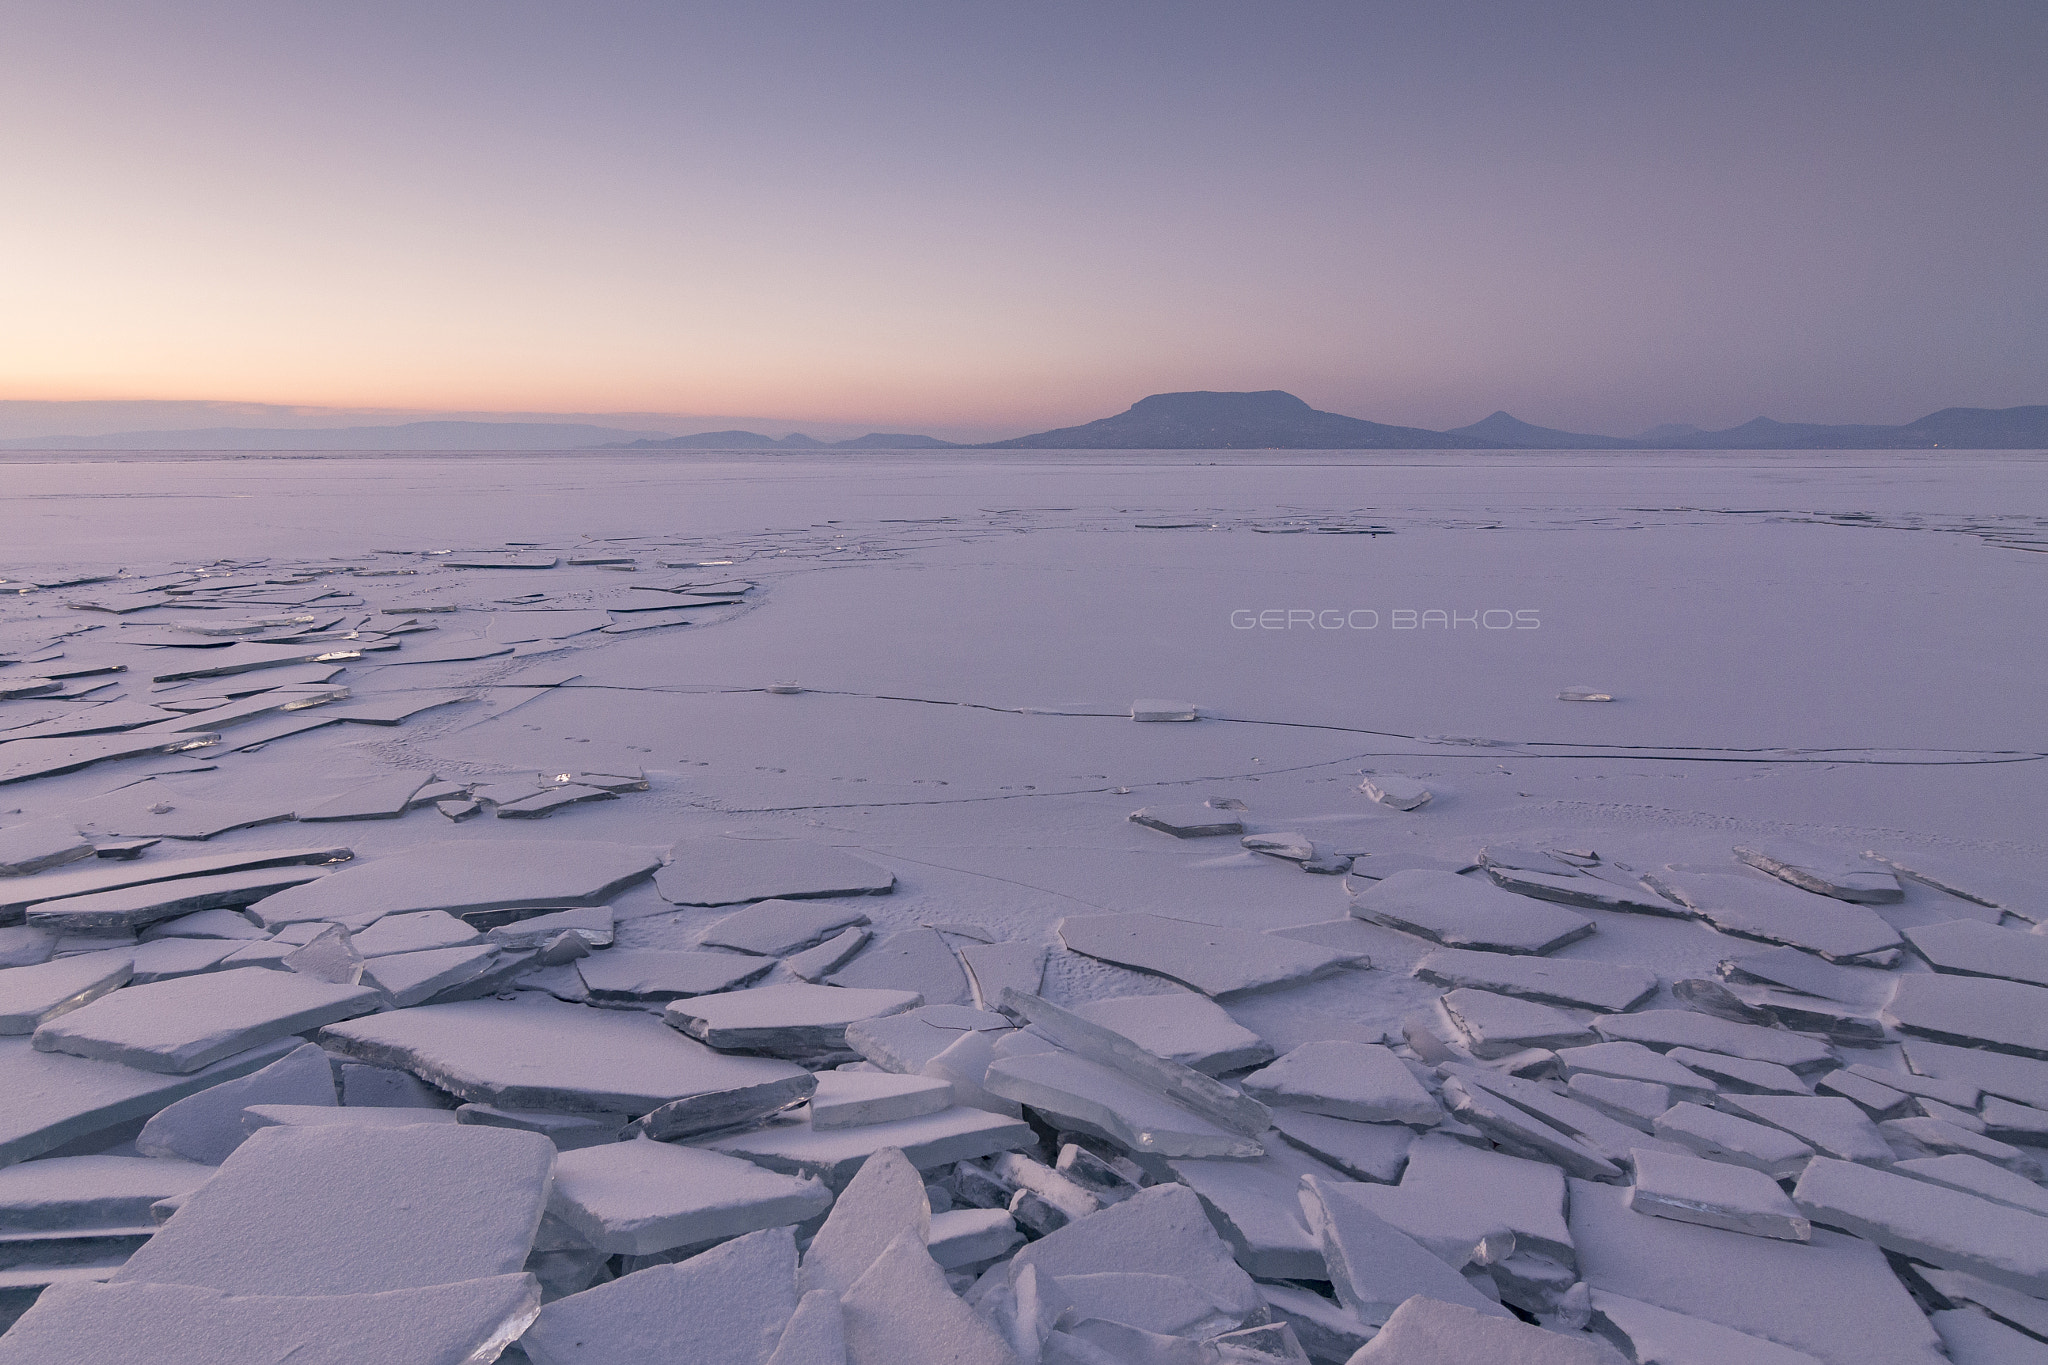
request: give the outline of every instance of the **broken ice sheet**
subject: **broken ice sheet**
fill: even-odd
[[[1910,1096],[1844,1068],[1827,1074],[1814,1084],[1819,1093],[1837,1095],[1850,1099],[1874,1119],[1891,1119],[1905,1116],[1914,1111]]]
[[[848,1365],[1010,1365],[1016,1358],[996,1331],[952,1292],[943,1273],[925,1249],[923,1236],[914,1228],[901,1233],[842,1297]]]
[[[448,989],[484,976],[498,961],[495,947],[477,944],[381,956],[367,963],[360,980],[384,994],[392,1006],[400,1009],[423,1004]]]
[[[1250,1319],[1261,1303],[1256,1288],[1215,1229],[1194,1191],[1178,1183],[1155,1185],[1100,1212],[1072,1222],[1021,1249],[1011,1261],[1007,1279],[1015,1288],[1027,1271],[1055,1281],[1081,1275],[1124,1273],[1136,1267],[1191,1283],[1224,1313],[1242,1321]]]
[[[825,980],[865,947],[872,937],[868,929],[856,926],[843,930],[816,946],[797,953],[785,959],[785,965],[792,974],[801,980],[815,984]]]
[[[524,1264],[546,1199],[555,1150],[543,1137],[504,1129],[438,1124],[375,1129],[333,1126],[269,1127],[252,1134],[115,1277],[122,1282],[176,1283],[248,1294],[368,1293],[515,1273]],[[402,1185],[392,1182],[394,1169],[408,1173]]]
[[[1962,864],[1933,853],[1918,852],[1908,855],[1887,854],[1865,850],[1863,857],[1900,875],[1976,905],[2003,910],[2025,919],[2041,920],[2044,914],[2037,882],[2023,878],[2011,878],[1979,866]]]
[[[1220,1075],[1273,1060],[1273,1048],[1205,996],[1189,992],[1131,996],[1077,1003],[1072,1012],[1122,1035],[1148,1051],[1210,1075]]]
[[[572,783],[559,783],[535,795],[515,801],[499,803],[496,808],[497,818],[525,819],[544,818],[562,809],[591,802],[617,799],[616,794],[601,788]]]
[[[1807,845],[1788,842],[1735,847],[1736,858],[1803,890],[1845,901],[1873,904],[1892,904],[1904,898],[1893,872],[1851,855],[1835,854]]]
[[[939,931],[925,927],[900,931],[875,941],[828,978],[832,985],[853,988],[876,988],[910,991],[922,996],[924,1003],[965,1005],[973,998],[964,966]]]
[[[1707,1077],[1662,1054],[1635,1042],[1615,1041],[1559,1050],[1558,1057],[1568,1076],[1583,1074],[1623,1079],[1667,1087],[1680,1097],[1704,1100],[1716,1090],[1715,1083]]]
[[[574,609],[522,610],[494,612],[489,614],[484,638],[494,643],[513,644],[544,640],[558,640],[601,629],[610,623],[610,616],[602,610]]]
[[[995,1043],[1003,1035],[990,1031],[966,1030],[956,1035],[952,1043],[922,1066],[918,1074],[927,1078],[946,1081],[951,1087],[954,1103],[1014,1118],[1022,1116],[1021,1106],[986,1089],[988,1068],[996,1058]]]
[[[268,1127],[348,1126],[363,1129],[384,1129],[422,1125],[443,1125],[459,1123],[457,1112],[439,1107],[405,1108],[381,1106],[343,1106],[268,1104],[253,1104],[244,1107],[241,1123],[250,1134]]]
[[[1488,1094],[1542,1120],[1545,1125],[1574,1139],[1579,1147],[1619,1166],[1628,1162],[1632,1150],[1648,1144],[1639,1129],[1613,1119],[1600,1110],[1508,1070],[1451,1062],[1437,1068],[1446,1076],[1446,1087],[1454,1082],[1468,1095]]]
[[[459,690],[443,691],[408,690],[399,694],[356,697],[334,706],[330,718],[336,721],[383,726],[394,726],[414,715],[466,700],[471,694]]]
[[[1896,1152],[1916,1158],[1957,1154],[1974,1156],[2031,1179],[2037,1179],[2042,1171],[2039,1163],[2021,1149],[1936,1118],[1928,1117],[1911,1117],[1883,1121],[1878,1126]]]
[[[1289,1143],[1359,1180],[1391,1183],[1399,1179],[1417,1135],[1414,1129],[1402,1124],[1366,1123],[1276,1107],[1272,1114],[1274,1132]]]
[[[1832,1064],[1834,1053],[1825,1043],[1788,1031],[1729,1021],[1688,1010],[1654,1009],[1631,1013],[1596,1016],[1591,1025],[1606,1041],[1634,1041],[1661,1050],[1683,1047],[1773,1063],[1798,1071]]]
[[[610,946],[615,939],[615,919],[612,909],[604,906],[586,906],[551,912],[524,914],[517,918],[497,922],[504,912],[472,912],[463,918],[464,923],[484,930],[491,941],[507,949],[518,950],[542,948],[564,933],[573,934],[592,949]]]
[[[594,1114],[644,1114],[676,1099],[808,1075],[801,1068],[781,1060],[723,1055],[637,1011],[607,1011],[531,999],[515,1001],[477,1000],[386,1013],[327,1027],[320,1034],[322,1045],[361,1060],[408,1069],[435,1085],[466,1100],[515,1110],[538,1109]]]
[[[1884,1028],[1871,1011],[1774,988],[1735,983],[1727,986],[1725,999],[1739,1006],[1745,1014],[1755,1012],[1757,1022],[1773,1022],[1795,1030],[1821,1034],[1832,1041],[1865,1046],[1883,1041]],[[1687,982],[1688,989],[1714,989],[1713,983],[1698,984]]]
[[[1882,1011],[1885,1021],[1903,1032],[1943,1042],[2048,1060],[2048,988],[1996,978],[1913,972],[1899,977],[1891,1000]]]
[[[150,681],[160,683],[221,676],[296,665],[345,661],[361,657],[361,651],[345,642],[329,642],[309,644],[266,644],[238,641],[223,648],[211,648],[194,651],[166,651],[167,654],[192,655],[176,662],[167,657],[151,666]]]
[[[1061,942],[1073,952],[1169,977],[1218,999],[1324,975],[1343,967],[1364,964],[1361,956],[1274,935],[1147,914],[1133,913],[1065,917],[1055,926]]]
[[[1263,1150],[1253,1137],[1175,1102],[1160,1092],[1103,1063],[1069,1052],[1056,1050],[996,1059],[986,1070],[986,1089],[1072,1127],[1111,1140],[1128,1149],[1166,1156],[1255,1157]]]
[[[1191,703],[1172,699],[1142,698],[1132,703],[1131,716],[1134,721],[1149,722],[1191,722],[1197,718],[1197,708]]]
[[[361,981],[364,970],[364,958],[354,946],[346,929],[339,925],[330,925],[280,960],[284,968],[331,984],[354,985]]]
[[[1723,1110],[1785,1130],[1827,1157],[1887,1167],[1896,1158],[1880,1132],[1854,1103],[1841,1097],[1800,1095],[1731,1095],[1723,1095],[1716,1103]]]
[[[1968,1086],[2038,1108],[2048,1108],[2048,1066],[2034,1059],[1909,1038],[1903,1045],[1904,1058],[1916,1075],[1904,1078],[1907,1082],[1928,1077]]]
[[[1480,1132],[1505,1152],[1556,1166],[1577,1177],[1613,1182],[1622,1178],[1620,1167],[1575,1132],[1553,1123],[1499,1093],[1497,1088],[1482,1083],[1482,1072],[1468,1067],[1445,1080],[1439,1098],[1455,1119]],[[1592,1119],[1627,1134],[1633,1131],[1590,1108],[1543,1091],[1544,1099],[1534,1101],[1547,1111],[1570,1104],[1568,1112],[1585,1117],[1579,1128],[1591,1126]],[[1621,1146],[1620,1139],[1606,1145]]]
[[[1399,1184],[1350,1186],[1350,1197],[1451,1263],[1483,1262],[1505,1299],[1531,1311],[1555,1311],[1555,1304],[1529,1297],[1517,1282],[1540,1262],[1568,1271],[1575,1255],[1565,1219],[1565,1178],[1554,1166],[1468,1145],[1439,1132],[1419,1138],[1410,1149],[1410,1160]]]
[[[593,1001],[622,1003],[659,1002],[731,990],[758,978],[773,967],[772,960],[732,953],[614,948],[600,955],[579,960],[576,967]]]
[[[1698,913],[1721,932],[1807,949],[1835,963],[1860,959],[1879,960],[1901,947],[1898,932],[1874,911],[1745,873],[1706,873],[1665,869],[1649,875],[1645,880]]]
[[[1530,1048],[1556,1049],[1595,1042],[1593,1031],[1581,1021],[1549,1006],[1487,991],[1462,987],[1446,992],[1438,1002],[1447,1019],[1457,1029],[1467,1049],[1480,1059],[1499,1059]]]
[[[379,819],[396,819],[404,814],[421,788],[435,780],[433,774],[408,773],[378,779],[298,811],[296,817],[301,823]]]
[[[399,953],[472,944],[483,936],[469,924],[443,911],[433,910],[388,916],[353,936],[354,947],[366,959]],[[522,943],[505,946],[532,946]]]
[[[1680,1314],[1603,1290],[1591,1291],[1592,1329],[1626,1351],[1634,1361],[1668,1362],[1672,1365],[1818,1365],[1814,1357],[1761,1337],[1747,1334],[1705,1319]]]
[[[1818,1157],[1805,1170],[1793,1192],[1794,1201],[1811,1219],[1868,1239],[1894,1252],[1947,1269],[1965,1272],[2036,1297],[2048,1297],[2048,1218],[1958,1191],[1851,1162]]]
[[[213,911],[196,911],[170,919],[163,919],[141,931],[141,938],[146,943],[155,939],[259,939],[267,936],[247,915],[227,909],[213,909]]]
[[[811,1072],[795,1070],[786,1075],[720,1090],[706,1091],[674,1100],[649,1111],[625,1129],[628,1134],[639,1133],[659,1141],[679,1141],[752,1125],[815,1094],[817,1081]]]
[[[1655,992],[1659,981],[1655,973],[1638,967],[1579,959],[1550,959],[1442,947],[1423,956],[1411,973],[1417,978],[1447,987],[1472,987],[1550,1004],[1617,1012],[1629,1010]]]
[[[0,746],[0,785],[74,771],[97,763],[152,754],[181,752],[188,749],[207,747],[218,738],[204,733],[175,735],[158,733],[104,735],[46,739],[22,739]]]
[[[1305,1044],[1243,1079],[1244,1092],[1275,1108],[1292,1109],[1363,1122],[1400,1122],[1422,1127],[1432,1126],[1443,1118],[1442,1108],[1400,1060],[1385,1046],[1341,1041]]]
[[[1629,1206],[1638,1213],[1783,1240],[1804,1242],[1811,1238],[1811,1224],[1774,1180],[1756,1169],[1690,1156],[1640,1149],[1634,1156],[1634,1182],[1629,1191]]]
[[[915,1074],[957,1042],[964,1032],[979,1031],[1005,1035],[1015,1029],[1013,1021],[1003,1015],[954,1005],[928,1005],[904,1012],[850,1023],[845,1030],[847,1045],[862,1057],[882,1069],[902,1074]]]
[[[1433,800],[1433,793],[1423,784],[1398,774],[1382,772],[1367,773],[1360,784],[1359,791],[1378,803],[1400,811],[1414,811]]]
[[[329,869],[315,866],[283,866],[188,877],[33,903],[25,911],[30,924],[58,930],[101,932],[137,928],[207,910],[248,905],[283,890],[321,879]]]
[[[958,951],[959,960],[966,969],[974,1003],[980,1008],[991,1011],[999,1008],[1005,989],[1036,995],[1042,987],[1047,950],[1039,945],[1020,942],[965,943]]]
[[[262,1044],[376,1009],[377,992],[360,987],[328,984],[300,974],[245,968],[128,987],[41,1025],[32,1039],[37,1050],[119,1062],[145,1070],[186,1074]]]
[[[1320,1280],[1327,1274],[1321,1247],[1309,1228],[1296,1193],[1307,1174],[1334,1181],[1343,1177],[1335,1170],[1291,1144],[1277,1140],[1266,1144],[1266,1155],[1253,1160],[1209,1159],[1176,1159],[1165,1164],[1175,1178],[1196,1191],[1242,1267],[1259,1278]],[[1173,1324],[1162,1324],[1151,1329],[1169,1333],[1185,1329]]]
[[[1536,955],[1545,954],[1594,932],[1594,922],[1587,917],[1448,872],[1414,869],[1394,873],[1355,892],[1350,909],[1351,915],[1433,940],[1447,946]]]
[[[756,1365],[767,1358],[797,1308],[797,1245],[785,1230],[762,1230],[717,1246],[685,1261],[649,1267],[549,1304],[519,1341],[533,1365],[593,1365],[615,1361],[654,1361],[674,1352],[680,1339],[690,1342],[697,1365]]]
[[[720,1240],[755,1231],[799,1223],[827,1211],[833,1195],[817,1181],[774,1173],[750,1162],[703,1149],[638,1139],[582,1148],[559,1155],[548,1206],[551,1213],[577,1231],[601,1252],[643,1255]]]
[[[1402,1303],[1418,1295],[1511,1320],[1509,1312],[1477,1291],[1451,1265],[1353,1199],[1354,1192],[1378,1187],[1304,1177],[1299,1197],[1311,1232],[1315,1235],[1339,1300],[1369,1326],[1385,1323]]]
[[[853,907],[829,903],[773,899],[756,902],[717,921],[699,937],[702,944],[760,955],[782,957],[815,946],[842,929],[869,923],[868,915]]]
[[[1808,1243],[1783,1241],[1642,1215],[1628,1209],[1626,1190],[1574,1181],[1570,1188],[1570,1225],[1582,1276],[1595,1290],[1615,1293],[1802,1350],[1828,1365],[1944,1365],[1936,1337],[1874,1243],[1816,1227]]]
[[[605,1116],[568,1115],[539,1111],[512,1111],[484,1105],[464,1104],[454,1111],[458,1122],[483,1126],[504,1127],[537,1133],[552,1142],[559,1151],[571,1151],[590,1146],[607,1145],[621,1140],[626,1128],[623,1115]]]
[[[385,657],[382,661],[386,666],[461,662],[492,658],[511,653],[513,648],[512,644],[470,637],[466,638],[439,638],[428,644],[407,643],[395,656]]]
[[[64,820],[44,820],[13,824],[0,831],[0,876],[14,877],[36,873],[93,856],[93,843],[79,834],[76,825]]]
[[[76,1009],[124,985],[133,974],[133,954],[117,950],[64,957],[39,964],[0,969],[0,1034],[32,1034],[42,1023]]]
[[[1013,1218],[1001,1209],[959,1209],[933,1214],[928,1250],[943,1269],[954,1269],[1002,1257],[1017,1248],[1025,1240]]]
[[[1882,1002],[1891,990],[1892,978],[1875,969],[1861,966],[1842,966],[1825,961],[1811,953],[1789,946],[1744,953],[1720,963],[1716,971],[1731,984],[1746,983],[1774,987],[1848,1004],[1874,1006]]]
[[[242,1123],[243,1109],[250,1104],[337,1105],[337,1094],[332,1065],[321,1048],[302,1043],[277,1060],[238,1078],[227,1080],[161,1108],[143,1127],[135,1146],[146,1155],[217,1165],[245,1141],[249,1133]]]
[[[1620,879],[1570,873],[1489,866],[1486,873],[1496,886],[1514,893],[1577,908],[1688,918],[1694,912],[1642,886],[1629,886]]]
[[[584,840],[496,839],[458,843],[428,843],[358,862],[325,882],[299,887],[255,903],[250,912],[267,927],[311,920],[333,920],[361,928],[388,914],[437,909],[457,913],[520,906],[576,906],[596,903],[644,877],[660,864],[658,853],[649,849]]]
[[[930,1115],[845,1129],[815,1129],[801,1109],[745,1132],[699,1140],[696,1145],[744,1158],[773,1171],[816,1176],[835,1188],[843,1188],[862,1164],[882,1148],[898,1148],[919,1170],[930,1171],[939,1167],[1031,1146],[1037,1139],[1025,1122],[973,1108],[957,1106]]]
[[[172,938],[139,944],[132,951],[135,973],[130,979],[133,984],[139,985],[212,970],[238,949],[239,944],[232,940],[210,940],[190,938]]]
[[[152,1192],[159,1199],[177,1201],[212,1174],[210,1168],[183,1162],[100,1155],[46,1159],[13,1167],[0,1176],[0,1222],[5,1224],[5,1282],[12,1293],[17,1314],[44,1285],[106,1280],[154,1231]],[[0,1348],[15,1339],[10,1333]]]
[[[1665,1054],[1666,1060],[1707,1078],[1720,1089],[1740,1094],[1771,1094],[1805,1096],[1811,1094],[1811,1087],[1796,1073],[1780,1064],[1724,1055],[1687,1047],[1675,1047]]]
[[[25,925],[0,926],[0,968],[34,965],[49,960],[55,949],[58,937],[57,931]]]
[[[656,888],[672,904],[714,906],[772,899],[884,894],[895,886],[893,873],[836,848],[804,841],[697,838],[681,840],[671,848],[668,863],[656,875]]]
[[[915,992],[788,983],[707,995],[671,1003],[664,1012],[664,1021],[692,1037],[720,1049],[784,1057],[814,1063],[856,1058],[846,1039],[848,1025],[898,1014],[924,1003]],[[760,961],[734,955],[735,962]]]
[[[799,1274],[799,1288],[807,1292],[822,1289],[843,1295],[903,1232],[912,1232],[922,1241],[929,1234],[931,1211],[923,1177],[900,1149],[882,1147],[864,1161],[848,1182],[807,1250]]]
[[[1952,1306],[1974,1306],[1998,1320],[2020,1329],[2038,1341],[2048,1341],[2048,1302],[1961,1272],[1942,1270],[1914,1264],[1910,1272]],[[1988,1365],[1997,1365],[1995,1357]]]
[[[301,1296],[241,1295],[177,1284],[137,1283],[54,1285],[0,1342],[0,1362],[11,1365],[88,1365],[119,1360],[149,1361],[164,1365],[202,1365],[206,1362],[291,1360],[294,1365],[349,1365],[369,1359],[396,1365],[440,1365],[492,1359],[524,1330],[539,1309],[540,1289],[529,1274],[509,1274],[457,1283],[368,1294]]]
[[[2048,987],[2048,937],[2001,928],[1971,920],[1955,920],[1907,928],[1902,933],[1914,951],[1938,972],[2003,978]]]
[[[818,1086],[807,1105],[814,1130],[860,1127],[939,1112],[952,1104],[952,1084],[935,1078],[900,1076],[886,1072],[832,1072],[820,1075]]]
[[[10,1096],[10,1103],[0,1110],[0,1165],[36,1157],[77,1139],[145,1118],[177,1100],[273,1063],[297,1046],[294,1040],[282,1040],[255,1048],[188,1075],[164,1075],[114,1063],[34,1050],[29,1039],[0,1038],[0,1090]]]
[[[1245,832],[1242,820],[1234,813],[1192,803],[1185,805],[1169,805],[1149,806],[1133,812],[1128,817],[1130,821],[1181,839],[1241,835]]]
[[[1656,1136],[1712,1160],[1755,1169],[1777,1181],[1796,1177],[1813,1157],[1813,1151],[1805,1142],[1778,1128],[1688,1102],[1681,1102],[1653,1121]]]
[[[1040,997],[1011,990],[1003,999],[1005,1011],[1031,1023],[1030,1034],[1010,1035],[997,1055],[1021,1055],[1038,1047],[1019,1049],[1015,1054],[1005,1051],[1011,1043],[1044,1041],[1104,1065],[1228,1129],[1251,1137],[1263,1132],[1271,1122],[1267,1108],[1236,1090],[1192,1069],[1142,1049],[1123,1036]]]

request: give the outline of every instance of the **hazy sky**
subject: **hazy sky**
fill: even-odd
[[[0,0],[0,399],[207,399],[390,409],[779,414],[792,421],[992,436],[1093,418],[1157,390],[1282,388],[1354,416],[1445,427],[1503,408],[1544,425],[1623,433],[1660,421],[1908,420],[1938,406],[2048,403],[2048,6],[2037,0],[1626,0],[1373,3],[1369,0],[623,3]]]

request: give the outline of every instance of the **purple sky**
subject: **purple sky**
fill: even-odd
[[[1542,424],[1623,434],[1660,421],[1906,421],[1938,406],[2048,403],[2048,13],[2039,0],[1396,4],[1295,2],[602,3],[0,0],[0,399],[203,399],[407,410],[772,415],[791,424],[996,436],[1105,415],[1154,390],[1285,388],[1337,412],[1441,428],[1502,408]]]

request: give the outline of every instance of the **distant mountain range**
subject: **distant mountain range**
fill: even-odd
[[[1291,394],[1276,390],[1244,393],[1202,392],[1159,394],[1142,399],[1124,413],[1085,424],[987,444],[991,449],[1360,449],[1485,448],[1494,444],[1484,439],[1385,424],[1319,411]]]
[[[1122,413],[1084,424],[969,447],[918,434],[876,433],[828,443],[798,432],[777,438],[740,429],[670,437],[587,423],[444,421],[315,429],[225,426],[198,430],[131,431],[104,436],[54,436],[0,441],[0,450],[122,450],[541,451],[604,448],[648,450],[929,450],[1516,449],[1585,450],[1885,449],[2048,449],[2048,404],[2000,409],[1948,408],[1899,426],[1779,423],[1762,417],[1723,431],[1670,423],[1627,437],[1563,431],[1529,424],[1501,410],[1479,422],[1445,431],[1384,424],[1315,409],[1290,393],[1272,390],[1255,392],[1188,392],[1151,395]]]
[[[1188,392],[1151,395],[1117,416],[1000,441],[963,447],[925,436],[880,433],[830,444],[835,448],[1028,450],[1371,449],[1668,449],[1991,449],[2048,448],[2048,405],[2001,409],[1949,408],[1900,426],[1789,424],[1761,418],[1718,432],[1674,423],[1626,438],[1533,426],[1501,410],[1479,422],[1445,431],[1384,424],[1317,410],[1292,394],[1276,390],[1253,392]],[[820,449],[826,445],[798,433],[778,439],[742,430],[620,443],[630,449]]]
[[[1281,390],[1246,393],[1199,392],[1153,395],[1113,418],[993,443],[980,448],[1007,449],[1916,449],[1937,448],[1984,449],[2048,448],[2048,405],[2001,409],[1949,408],[1901,426],[1788,424],[1761,418],[1720,432],[1668,425],[1629,438],[1570,432],[1530,425],[1500,410],[1478,423],[1442,432],[1385,425],[1316,410]]]

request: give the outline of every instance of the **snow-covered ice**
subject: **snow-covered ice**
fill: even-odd
[[[1938,452],[1864,455],[994,455],[578,456],[574,480],[543,458],[125,460],[122,498],[88,498],[106,466],[10,456],[0,624],[0,995],[0,1216],[9,1249],[0,1361],[251,1359],[590,1362],[685,1358],[723,1365],[1101,1365],[1102,1360],[1913,1365],[2019,1358],[2048,1340],[2048,1075],[2039,686],[2039,559],[2010,538],[2045,522],[2038,460]],[[1280,507],[1315,526],[1372,508],[1375,536],[1249,534]]]

